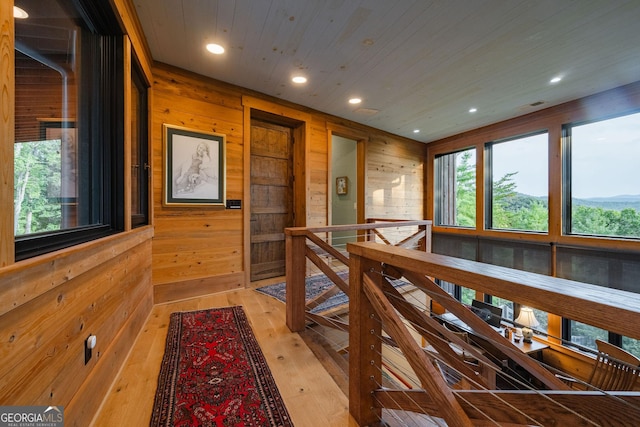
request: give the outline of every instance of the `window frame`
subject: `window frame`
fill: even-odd
[[[484,189],[485,200],[484,207],[485,229],[498,232],[515,232],[524,233],[549,234],[549,200],[548,183],[549,165],[547,160],[547,230],[530,230],[514,228],[496,228],[493,223],[494,221],[494,171],[493,164],[494,156],[493,149],[495,145],[511,142],[541,135],[547,135],[547,159],[548,155],[549,129],[540,129],[538,130],[489,141],[484,144]]]
[[[131,111],[132,115],[137,115],[137,139],[131,141],[132,151],[135,150],[138,161],[137,165],[131,165],[132,173],[132,183],[131,198],[137,200],[139,207],[134,213],[132,202],[131,217],[131,227],[134,228],[144,226],[149,224],[149,185],[150,181],[149,176],[151,172],[150,166],[148,138],[148,92],[149,86],[144,76],[143,68],[137,58],[132,53],[131,80],[131,92],[137,91],[139,95],[139,103],[137,111]],[[134,179],[133,174],[134,167],[138,169],[136,184],[133,183]],[[134,195],[134,188],[138,191]]]
[[[571,129],[575,127],[612,120],[636,114],[640,114],[640,108],[638,108],[613,114],[592,118],[588,120],[582,120],[572,121],[562,124],[561,131],[562,178],[562,195],[563,203],[561,208],[562,226],[561,235],[580,238],[600,238],[616,240],[640,241],[640,237],[578,233],[572,231],[573,215],[573,209],[572,182],[573,178],[572,169],[572,138],[573,140]]]
[[[457,160],[458,156],[467,151],[472,152],[475,158],[474,169],[474,184],[475,188],[474,195],[474,216],[476,224],[478,220],[477,215],[475,211],[478,198],[477,178],[478,174],[478,155],[476,146],[469,146],[436,155],[434,159],[435,164],[434,169],[434,225],[444,227],[449,227],[461,229],[475,229],[476,225],[471,226],[456,224],[458,211],[457,208]],[[446,173],[441,169],[445,166],[440,163],[440,159],[455,155],[453,169],[454,195],[453,199],[454,223],[444,223],[443,216],[444,207],[443,180]]]
[[[86,202],[87,209],[78,210],[79,222],[88,225],[15,237],[15,260],[19,261],[83,243],[123,231],[124,227],[124,126],[124,51],[123,34],[109,2],[94,2],[90,0],[70,0],[66,6],[75,9],[86,27],[82,32],[81,45],[82,64],[76,122],[78,126],[78,142],[86,144],[78,161],[79,194],[85,191],[89,198]]]

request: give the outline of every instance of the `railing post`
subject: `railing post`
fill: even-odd
[[[296,234],[294,229],[287,228],[285,232],[286,258],[286,323],[289,329],[293,332],[299,332],[305,330],[305,302],[306,304],[305,291],[306,259],[305,253],[306,241],[306,237],[304,233]]]
[[[382,413],[380,408],[374,403],[372,390],[378,389],[382,381],[381,356],[382,347],[381,342],[381,322],[378,316],[374,314],[373,307],[364,293],[362,280],[363,272],[375,267],[379,269],[381,264],[350,254],[349,302],[349,412],[360,426],[369,426],[379,423]]]

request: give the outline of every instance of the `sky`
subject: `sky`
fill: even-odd
[[[577,198],[608,197],[620,195],[640,195],[640,113],[627,116],[573,127],[572,135],[572,197]],[[499,178],[510,172],[519,172],[514,177],[518,192],[534,196],[546,196],[548,192],[547,169],[548,160],[547,141],[547,133],[494,145],[494,180]]]

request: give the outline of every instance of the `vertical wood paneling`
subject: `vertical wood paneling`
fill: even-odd
[[[14,121],[15,114],[14,105],[15,94],[14,89],[14,47],[13,2],[0,2],[0,145],[0,158],[2,162],[0,169],[0,204],[4,207],[0,216],[0,236],[13,236],[14,217],[13,210],[5,208],[13,205],[14,168],[13,167]],[[14,262],[14,244],[13,239],[3,237],[0,241],[0,267],[8,265]]]
[[[370,139],[367,145],[366,186],[366,216],[370,218],[411,219],[423,219],[424,177],[423,167],[425,148],[424,144],[401,144],[389,137],[385,138],[375,137]]]

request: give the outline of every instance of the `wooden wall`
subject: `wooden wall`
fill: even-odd
[[[14,100],[15,71],[13,17],[13,10],[11,2],[0,2],[0,157],[1,161],[0,166],[0,204],[3,208],[0,212],[0,268],[14,262],[14,246],[13,239],[5,236],[12,236],[14,223],[13,216],[13,209],[6,208],[13,205],[13,161],[7,166],[5,159],[13,159],[15,132],[14,127],[15,107]]]
[[[152,181],[151,225],[28,260],[14,263],[13,209],[0,209],[0,362],[0,405],[57,405],[65,407],[66,426],[88,426],[148,315],[153,303],[196,296],[247,285],[245,277],[245,245],[247,229],[243,211],[220,208],[170,208],[162,206],[163,176],[163,144],[162,127],[164,123],[223,133],[227,139],[227,198],[247,200],[246,187],[248,172],[245,159],[247,97],[299,114],[306,122],[304,160],[299,178],[303,184],[302,209],[306,225],[327,225],[329,154],[327,122],[333,122],[364,136],[372,151],[365,176],[372,176],[372,192],[386,179],[395,180],[403,169],[409,170],[419,164],[423,145],[373,129],[160,64],[153,65],[130,0],[111,0],[126,31],[126,59],[132,51],[141,62],[150,84],[150,118]],[[13,146],[15,139],[15,109],[13,27],[11,2],[0,2],[0,159],[0,204],[4,207],[13,205]],[[387,200],[403,210],[372,211],[378,216],[422,218],[421,182],[411,179],[411,187],[418,194],[398,193],[389,188]],[[90,334],[97,335],[97,346],[91,361],[84,365],[84,341]],[[125,202],[128,217],[131,205]]]
[[[157,64],[153,70],[154,99],[152,105],[152,127],[153,179],[155,236],[153,246],[153,280],[157,302],[195,296],[243,286],[242,210],[228,210],[222,207],[163,207],[164,175],[164,149],[163,124],[187,127],[194,130],[226,134],[226,198],[231,199],[243,199],[243,108],[240,94],[234,89],[180,70]]]
[[[249,197],[244,186],[248,177],[247,164],[243,162],[247,136],[244,131],[249,108],[242,109],[249,103],[252,108],[299,120],[308,120],[304,165],[295,182],[305,182],[303,199],[295,202],[305,204],[300,209],[306,216],[300,225],[315,226],[327,225],[329,181],[329,127],[339,126],[346,133],[352,132],[366,140],[366,215],[375,217],[423,219],[423,157],[426,151],[423,144],[350,122],[245,89],[217,81],[163,64],[155,63],[153,69],[154,81],[153,118],[152,123],[155,239],[153,245],[153,277],[155,301],[160,302],[190,297],[249,285],[245,272],[250,260],[246,259],[243,235],[249,231],[243,220],[243,212],[216,207],[167,207],[162,204],[164,187],[163,164],[163,124],[169,124],[202,131],[226,134],[227,149],[227,199],[241,199],[246,210]]]
[[[127,231],[109,237],[19,262],[14,262],[13,209],[7,208],[13,205],[13,144],[19,135],[39,135],[37,117],[61,117],[58,111],[35,111],[32,115],[20,114],[26,121],[16,120],[16,93],[15,89],[12,2],[4,2],[0,3],[0,175],[0,283],[0,405],[44,405],[63,406],[67,426],[88,426],[127,356],[132,344],[149,314],[153,303],[151,272],[153,226]],[[113,0],[114,7],[118,8],[123,26],[132,37],[125,39],[126,49],[135,51],[150,79],[151,74],[145,47],[140,42],[141,36],[135,32],[139,26],[128,12],[127,0]],[[89,362],[84,363],[84,342],[91,333],[97,336],[97,345]],[[28,80],[21,80],[23,88],[27,90]],[[20,111],[26,111],[23,105],[19,105]]]
[[[366,165],[366,218],[423,219],[423,198],[425,185],[423,181],[423,167],[426,145],[398,144],[398,141],[391,138],[375,137],[370,140],[367,148]]]

